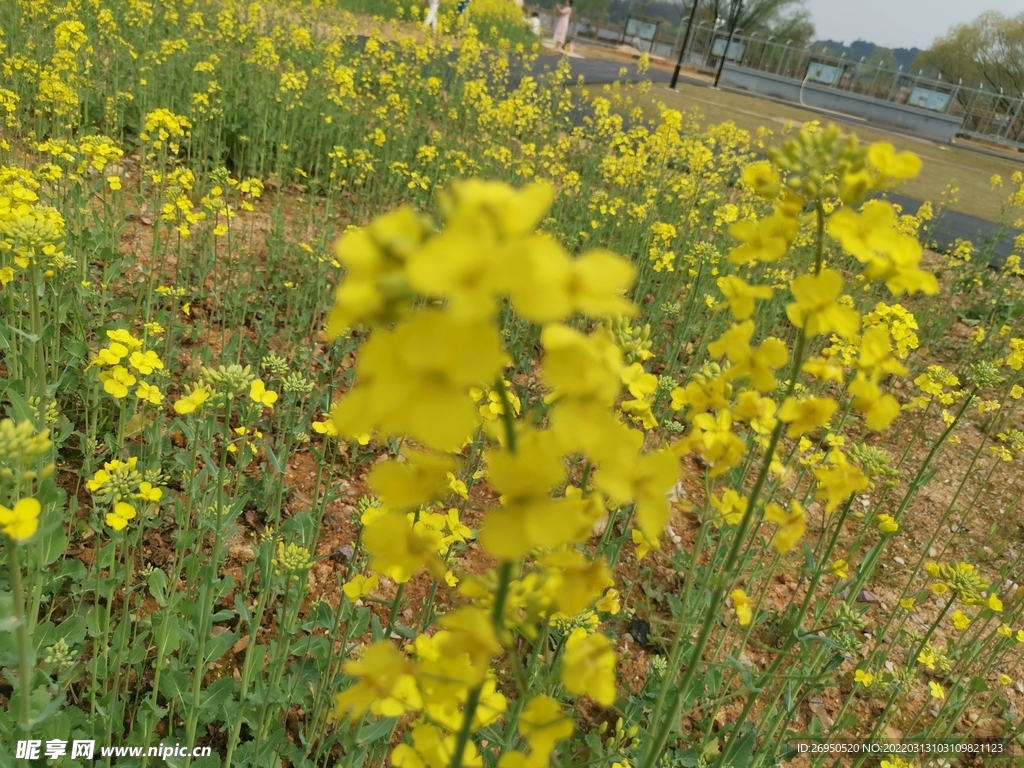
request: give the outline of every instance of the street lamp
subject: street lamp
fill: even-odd
[[[729,19],[729,32],[726,43],[725,49],[719,61],[713,85],[714,88],[718,88],[721,76],[724,66],[733,38],[742,8],[742,0],[735,0],[734,10]]]
[[[695,16],[699,0],[693,0],[690,15],[687,23],[686,30],[679,53],[678,59],[671,80],[669,88],[674,90],[677,84],[680,72],[685,51],[687,47]]]

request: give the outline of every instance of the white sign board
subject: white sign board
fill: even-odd
[[[728,51],[726,56],[727,60],[737,61],[742,59],[745,51],[745,44],[735,41],[729,44]],[[712,55],[716,57],[721,57],[726,48],[727,38],[717,38],[713,44],[712,49]]]
[[[937,91],[921,87],[914,87],[906,105],[938,112],[944,112],[948,108],[951,96],[949,92]]]
[[[652,41],[655,36],[657,28],[656,24],[633,18],[628,18],[625,33],[625,37],[635,37],[643,40]]]
[[[831,85],[835,85],[839,78],[841,71],[839,67],[817,62],[813,62],[809,65],[806,78],[808,81]]]

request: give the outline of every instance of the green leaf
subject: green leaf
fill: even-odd
[[[183,703],[187,700],[186,698],[190,693],[190,687],[188,678],[183,671],[175,669],[165,669],[160,680],[160,692],[169,700],[177,700]]]
[[[218,710],[222,707],[224,703],[231,699],[234,692],[235,683],[233,677],[229,676],[217,680],[200,694],[200,710],[216,718]]]
[[[14,600],[10,593],[5,592],[0,594],[0,632],[13,632],[24,622],[15,618]]]
[[[150,593],[156,601],[158,605],[162,608],[167,606],[167,598],[166,591],[168,584],[167,574],[162,570],[158,568],[151,573],[148,578],[148,585]]]
[[[206,650],[206,663],[212,663],[219,659],[232,647],[239,637],[239,633],[227,631],[211,637],[208,642]]]
[[[397,722],[396,718],[382,718],[369,722],[364,722],[359,729],[356,738],[356,743],[364,746],[369,745],[381,739],[389,737]]]

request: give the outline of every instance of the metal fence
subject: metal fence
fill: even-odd
[[[723,54],[732,63],[742,67],[850,92],[893,103],[961,118],[960,135],[1024,150],[1024,94],[1008,94],[987,87],[928,78],[900,68],[892,69],[829,54],[820,47],[800,46],[756,33],[747,35],[738,30],[727,47],[727,35],[721,27],[715,29],[706,21],[693,26],[682,60],[685,66],[708,71],[714,70]],[[674,62],[679,58],[679,35],[659,31],[651,41],[629,38],[625,25],[574,17],[569,30],[570,37],[608,45],[626,44]],[[538,12],[545,30],[551,30],[553,19],[549,9],[527,7],[527,13]]]
[[[809,82],[898,104],[961,118],[959,134],[1013,147],[1024,149],[1024,94],[1008,94],[985,87],[983,83],[977,87],[924,77],[901,69],[891,69],[832,55],[814,46],[800,47],[756,35],[734,35],[727,59],[737,65],[759,71]],[[699,66],[709,67],[715,65],[725,49],[725,36],[709,29],[705,34],[695,34],[684,61]]]

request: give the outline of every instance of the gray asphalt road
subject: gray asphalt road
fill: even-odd
[[[1013,249],[1015,238],[1024,232],[997,225],[979,218],[948,210],[929,230],[930,245],[941,251],[950,250],[957,239],[969,240],[989,259],[993,266],[1000,267]],[[652,69],[641,75],[635,63],[627,64],[603,60],[570,58],[571,73],[566,81],[575,83],[581,75],[586,85],[602,85],[616,82],[635,83],[647,80],[654,82],[667,82],[671,79],[667,73]],[[544,54],[539,57],[532,71],[536,74],[555,69],[562,57],[554,54]],[[899,204],[907,211],[916,211],[922,202],[903,196],[891,194],[890,199]],[[570,118],[579,125],[586,110],[579,110]],[[706,82],[684,78],[689,84],[707,86]],[[513,69],[511,81],[516,83],[516,76],[523,74]],[[625,74],[620,74],[625,66]]]
[[[1015,238],[1024,232],[954,211],[947,211],[930,228],[928,234],[929,245],[942,252],[951,250],[956,239],[969,240],[987,258],[992,266],[1000,267],[1013,250]],[[889,199],[898,204],[907,212],[915,212],[922,202],[897,194],[889,194]]]
[[[654,82],[669,82],[669,75],[659,70],[650,70],[643,75],[639,72],[635,63],[628,64],[603,60],[570,58],[571,72],[571,79],[574,83],[578,77],[582,75],[586,84],[597,85],[609,84],[614,82],[633,83],[648,80]],[[547,54],[539,57],[537,64],[538,69],[548,68],[554,69],[562,57],[555,55]],[[627,70],[624,76],[619,75],[624,66]]]

